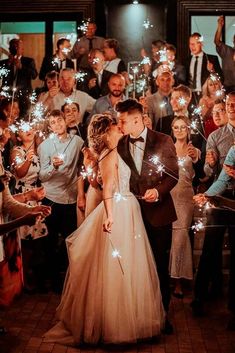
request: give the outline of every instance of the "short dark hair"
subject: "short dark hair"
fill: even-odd
[[[105,43],[107,43],[108,47],[113,49],[115,53],[115,54],[119,54],[118,53],[119,44],[117,40],[113,38],[107,38],[109,39],[105,39]]]
[[[190,37],[191,38],[192,37],[197,38],[198,36],[199,39],[203,37],[202,36],[200,33],[197,32],[195,32],[191,34]]]
[[[45,79],[45,80],[50,79],[56,78],[58,81],[59,75],[59,73],[57,71],[53,70],[54,71],[50,71],[46,74]]]
[[[65,107],[68,105],[74,104],[77,108],[78,112],[80,111],[80,107],[78,103],[76,102],[69,103],[67,102],[63,104],[61,108],[61,110],[64,114]]]
[[[65,41],[71,42],[70,41],[68,38],[64,37],[63,37],[59,39],[56,44],[57,50],[59,49],[60,45],[63,45]]]
[[[157,47],[159,48],[157,49],[161,49],[166,43],[164,40],[158,39],[159,40],[154,40],[152,41],[152,45],[156,46]]]
[[[129,114],[134,113],[132,112],[137,111],[142,114],[143,114],[143,107],[137,100],[133,99],[128,99],[122,102],[117,103],[116,107],[116,111],[120,113],[124,113],[126,112]]]
[[[56,109],[52,110],[52,111],[48,113],[47,118],[49,122],[50,117],[60,117],[64,118],[64,115],[62,111],[58,109]]]

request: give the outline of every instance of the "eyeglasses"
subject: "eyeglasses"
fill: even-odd
[[[184,131],[187,129],[187,125],[179,126],[175,125],[177,126],[172,126],[172,128],[175,132],[176,131],[180,130],[181,132],[181,130]]]

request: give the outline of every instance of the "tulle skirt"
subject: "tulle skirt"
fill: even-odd
[[[164,323],[164,310],[162,304],[158,277],[154,261],[142,219],[139,205],[134,196],[130,193],[118,202],[113,201],[113,211],[114,221],[111,234],[104,233],[102,225],[106,215],[103,202],[89,215],[78,229],[66,239],[69,259],[69,265],[63,291],[61,302],[57,310],[57,317],[59,321],[45,336],[46,341],[50,341],[68,345],[83,343],[95,344],[100,342],[116,344],[130,342],[137,342],[137,340],[158,336]]]

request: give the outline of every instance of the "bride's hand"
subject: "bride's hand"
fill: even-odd
[[[103,231],[106,232],[111,233],[111,229],[113,224],[113,219],[110,217],[109,217],[104,221],[103,226]]]

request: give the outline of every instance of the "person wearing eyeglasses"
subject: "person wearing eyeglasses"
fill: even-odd
[[[226,125],[228,121],[228,119],[225,106],[225,101],[221,99],[219,99],[215,101],[214,106],[212,110],[212,115],[213,121],[216,127],[218,128],[222,127]]]
[[[181,280],[183,279],[192,280],[193,278],[192,251],[190,242],[189,231],[193,217],[194,208],[193,199],[194,192],[192,183],[195,173],[193,164],[198,162],[200,155],[200,151],[196,148],[195,148],[190,140],[190,122],[188,118],[184,116],[177,116],[172,122],[172,130],[175,141],[176,153],[178,158],[179,172],[179,178],[178,182],[171,192],[177,216],[177,220],[173,223],[172,242],[170,256],[170,263],[169,265],[171,278],[175,279],[175,286],[173,295],[181,300],[184,297]]]

